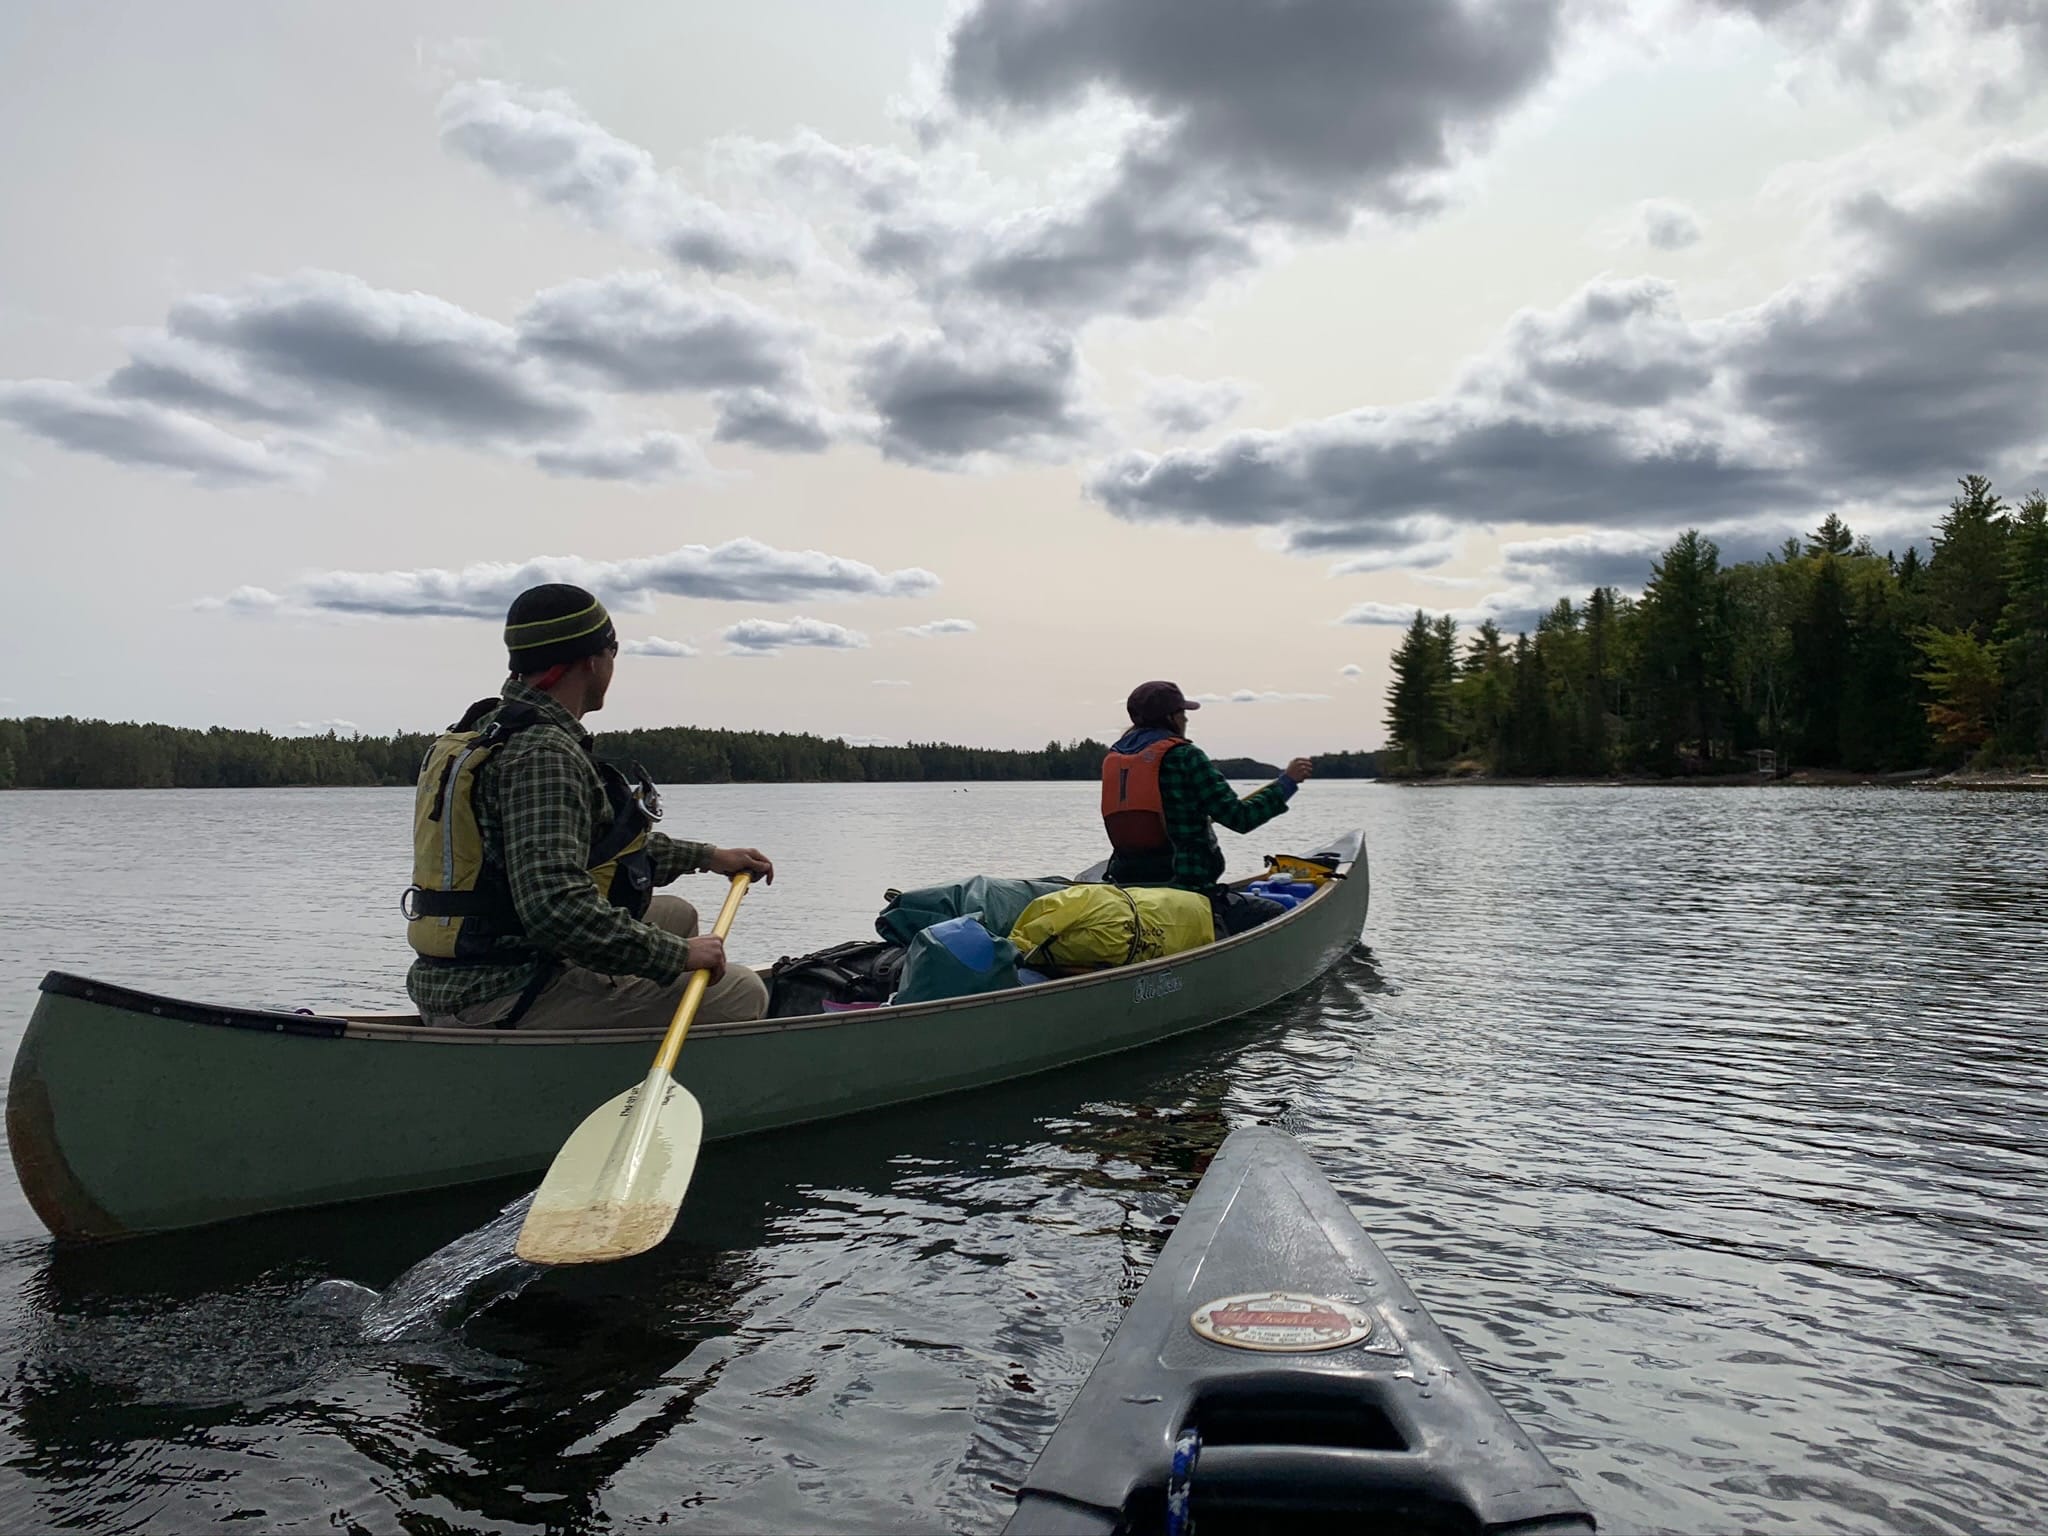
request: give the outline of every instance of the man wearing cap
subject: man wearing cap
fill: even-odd
[[[710,971],[712,981],[696,1016],[703,1022],[759,1018],[766,1010],[766,986],[751,968],[727,965],[722,940],[699,934],[698,912],[681,898],[650,892],[688,872],[747,873],[772,882],[774,866],[759,850],[676,840],[650,829],[660,809],[648,782],[633,787],[617,769],[597,762],[581,718],[602,706],[613,676],[619,641],[603,603],[580,587],[554,582],[529,589],[513,600],[504,629],[511,673],[498,700],[481,701],[429,754],[420,789],[414,887],[407,894],[408,934],[419,954],[408,976],[408,991],[426,1024],[544,1029],[664,1027],[694,970]]]
[[[1283,910],[1278,903],[1218,889],[1226,860],[1213,831],[1215,822],[1242,835],[1285,813],[1288,800],[1312,772],[1312,761],[1296,756],[1278,779],[1241,798],[1201,748],[1187,740],[1188,714],[1201,706],[1169,681],[1140,683],[1126,701],[1132,729],[1117,741],[1103,761],[1102,813],[1113,850],[1106,878],[1120,884],[1168,884],[1212,895],[1219,935],[1241,931]]]

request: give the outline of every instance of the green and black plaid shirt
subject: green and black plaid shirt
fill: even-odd
[[[587,858],[594,841],[612,822],[610,805],[590,754],[591,736],[556,700],[516,679],[507,680],[501,697],[534,707],[540,719],[495,751],[479,773],[476,810],[486,859],[505,870],[525,937],[502,940],[508,958],[459,964],[416,960],[406,980],[410,997],[423,1015],[443,1015],[518,992],[535,976],[534,950],[604,973],[672,982],[684,973],[686,941],[633,918],[604,899],[587,871]],[[657,885],[705,868],[714,846],[650,834],[648,845]]]
[[[1180,888],[1207,892],[1218,884],[1227,864],[1212,827],[1216,823],[1242,835],[1286,812],[1294,785],[1284,776],[1242,798],[1199,746],[1185,742],[1168,750],[1158,765],[1162,811],[1171,845],[1170,875],[1165,854],[1114,855],[1108,877],[1138,884],[1165,880]]]

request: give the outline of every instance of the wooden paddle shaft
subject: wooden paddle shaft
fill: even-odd
[[[667,1075],[671,1073],[694,1017],[710,985],[711,972],[700,969],[689,973],[689,979],[653,1066],[654,1074]],[[740,873],[731,877],[729,890],[711,931],[712,935],[722,940],[728,936],[742,898],[751,883],[751,874]]]

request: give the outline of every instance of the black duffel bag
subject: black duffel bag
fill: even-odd
[[[804,956],[779,958],[770,969],[767,1017],[791,1017],[824,1012],[826,1003],[884,1003],[897,987],[907,947],[880,940],[854,940]]]

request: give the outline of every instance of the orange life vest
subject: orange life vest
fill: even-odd
[[[1105,829],[1115,851],[1133,853],[1157,852],[1171,847],[1160,788],[1160,764],[1167,752],[1187,739],[1168,735],[1133,753],[1109,752],[1103,760],[1101,805]]]

